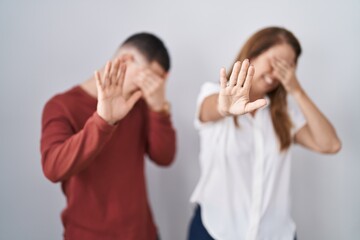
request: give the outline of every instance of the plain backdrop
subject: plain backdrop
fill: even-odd
[[[167,95],[172,104],[174,125],[177,129],[178,149],[175,163],[170,168],[159,168],[151,163],[147,164],[148,191],[152,209],[163,240],[181,240],[186,238],[188,225],[194,208],[188,201],[199,177],[199,166],[198,162],[199,142],[198,135],[193,126],[195,103],[201,84],[206,81],[217,81],[220,67],[229,67],[245,40],[253,33],[261,28],[274,25],[288,28],[298,37],[304,50],[296,73],[306,91],[333,123],[343,143],[341,152],[332,156],[320,155],[296,146],[292,167],[293,215],[297,224],[298,238],[304,240],[322,239],[333,240],[345,240],[360,239],[360,159],[359,155],[360,89],[360,0],[327,1],[305,0],[299,1],[284,0],[250,1],[198,1],[192,0],[170,1],[124,1],[46,1],[34,0],[30,1],[0,0],[0,211],[0,240],[31,239],[37,240],[62,239],[62,227],[59,214],[66,204],[59,184],[50,183],[44,176],[41,169],[39,148],[41,113],[45,102],[55,94],[66,90],[90,77],[95,69],[99,69],[112,55],[120,43],[131,34],[143,31],[155,33],[164,40],[171,53],[172,67],[167,87]]]

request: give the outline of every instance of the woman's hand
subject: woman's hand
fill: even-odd
[[[112,62],[108,62],[102,75],[102,77],[98,71],[95,72],[96,85],[98,93],[98,98],[97,111],[98,115],[111,125],[115,124],[118,121],[125,117],[142,95],[140,91],[135,92],[126,100],[123,94],[123,86],[125,75],[126,70],[126,66],[124,62],[119,59]]]
[[[224,67],[220,71],[220,78],[221,88],[218,99],[218,109],[219,113],[223,116],[234,115],[241,115],[258,109],[266,105],[266,99],[259,99],[253,102],[250,102],[249,94],[251,86],[251,82],[254,75],[255,70],[253,66],[249,64],[249,60],[247,59],[240,63],[239,61],[234,64],[232,72],[229,81],[226,76],[226,71]]]
[[[272,61],[272,65],[274,69],[274,75],[281,83],[289,94],[292,94],[306,119],[307,124],[300,129],[295,135],[295,142],[315,151],[323,153],[337,153],[341,148],[341,142],[336,133],[335,129],[326,117],[318,108],[307,95],[300,85],[295,74],[295,65],[289,63],[282,59],[274,58]]]
[[[294,64],[289,63],[283,59],[273,58],[271,62],[271,64],[274,69],[274,74],[275,76],[280,82],[284,87],[286,91],[290,94],[293,94],[301,90],[301,87],[295,73],[296,67]]]

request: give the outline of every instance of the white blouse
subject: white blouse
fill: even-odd
[[[204,99],[208,96],[219,92],[220,88],[219,84],[209,82],[202,86],[197,103],[197,115],[195,121],[195,126],[198,130],[200,135],[200,157],[201,177],[191,198],[191,202],[200,204],[203,224],[212,237],[218,240],[294,240],[295,226],[290,213],[290,196],[289,192],[291,161],[291,146],[286,151],[280,152],[277,137],[273,127],[269,107],[267,106],[257,112],[253,118],[249,113],[238,117],[239,128],[235,126],[233,117],[227,117],[219,121],[203,123],[199,121],[199,110]],[[288,101],[289,113],[293,124],[292,137],[307,122],[294,102]]]

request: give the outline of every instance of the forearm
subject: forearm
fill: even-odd
[[[203,122],[210,122],[217,121],[225,117],[219,113],[221,112],[218,111],[218,98],[219,94],[214,94],[205,98],[200,107],[199,118],[200,121]]]
[[[168,165],[172,163],[175,157],[176,149],[176,133],[173,127],[169,116],[168,116],[153,112],[150,112],[149,115],[150,115],[148,129],[148,141],[147,151],[149,156],[151,160],[158,164],[163,166]]]
[[[325,152],[335,152],[342,146],[334,128],[330,122],[326,117],[318,108],[301,87],[300,87],[292,94],[297,102],[301,110],[307,121],[308,126],[312,137],[318,148]]]
[[[97,115],[95,113],[85,124],[84,128],[77,133],[68,137],[56,130],[56,127],[48,128],[44,130],[41,143],[43,171],[48,179],[54,182],[62,181],[77,173],[86,167],[96,156],[111,136],[114,127],[110,126]]]

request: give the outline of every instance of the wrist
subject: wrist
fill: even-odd
[[[294,98],[298,98],[304,95],[305,93],[305,91],[300,87],[290,93]]]
[[[116,125],[116,124],[118,121],[104,118],[103,116],[99,115],[106,123],[113,126]]]
[[[227,111],[222,110],[219,106],[217,109],[217,110],[220,115],[220,116],[225,117],[230,116],[228,115],[232,115]]]
[[[98,116],[108,124],[111,125],[115,125],[117,121],[106,117],[101,112],[97,111]]]
[[[100,114],[98,112],[98,116],[109,125],[113,126],[117,124],[115,123],[118,121],[109,120],[104,117]]]
[[[169,115],[170,113],[170,111],[171,107],[169,102],[165,100],[162,104],[155,107],[150,107],[150,110],[157,113],[161,113]]]

